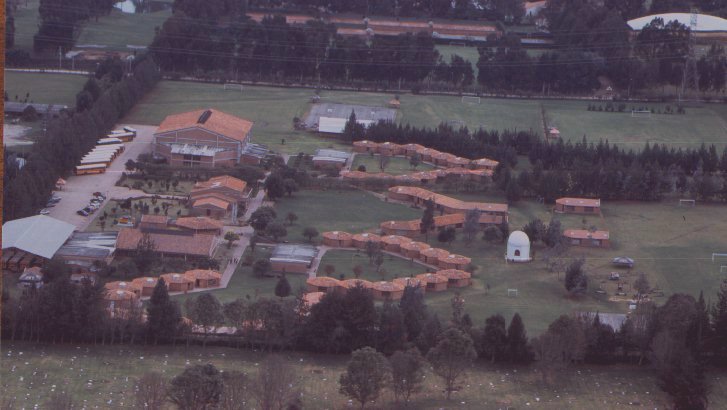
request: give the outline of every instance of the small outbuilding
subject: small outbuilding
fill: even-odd
[[[378,235],[370,233],[362,233],[360,234],[353,235],[352,239],[352,243],[355,248],[362,249],[366,249],[368,242],[372,242],[377,245],[379,245],[381,241],[381,237]]]
[[[323,244],[327,246],[334,247],[341,247],[345,248],[352,247],[352,239],[353,235],[349,233],[341,231],[330,231],[322,233],[323,240]]]
[[[565,197],[556,199],[554,211],[558,213],[588,214],[600,215],[601,211],[601,203],[600,199],[578,198]]]
[[[514,231],[508,236],[507,247],[506,260],[512,262],[527,262],[531,261],[530,252],[530,241],[528,235],[521,231]]]
[[[219,287],[221,284],[221,280],[222,276],[219,272],[212,270],[196,269],[185,272],[185,275],[189,277],[194,280],[194,284],[196,288],[206,288]]]
[[[447,290],[448,286],[448,277],[435,273],[426,273],[415,276],[416,278],[421,280],[425,284],[427,292],[439,292]]]
[[[610,237],[608,231],[601,231],[597,230],[595,231],[572,229],[568,229],[563,232],[563,236],[567,239],[569,244],[573,246],[604,248],[610,248]]]
[[[340,281],[334,278],[328,277],[313,277],[306,280],[307,292],[321,292],[326,293],[334,291],[342,286]]]
[[[439,261],[447,258],[450,254],[448,251],[440,248],[431,248],[420,251],[420,259],[425,263],[435,266],[439,266]]]
[[[404,286],[399,283],[383,281],[379,281],[374,283],[373,284],[372,290],[374,298],[380,300],[387,300],[391,301],[395,300],[399,300],[402,298],[404,290]]]
[[[454,254],[450,254],[445,258],[439,259],[438,266],[443,269],[456,269],[461,270],[466,268],[471,262],[471,258],[462,255]]]
[[[160,276],[165,282],[169,292],[186,292],[194,289],[195,282],[194,279],[184,274],[178,273],[168,273],[160,275]]]
[[[462,270],[454,269],[448,269],[435,272],[438,274],[444,276],[448,279],[448,287],[466,287],[471,285],[471,273]]]
[[[383,246],[384,250],[391,252],[400,253],[402,244],[412,242],[410,238],[404,236],[394,235],[389,235],[381,237],[381,242]]]
[[[617,257],[612,260],[612,264],[615,266],[620,267],[632,269],[635,263],[634,259],[627,257]]]
[[[158,282],[159,278],[153,277],[140,277],[132,280],[132,284],[137,287],[141,289],[141,297],[148,297],[152,295],[154,289]]]
[[[132,282],[118,281],[112,281],[114,282],[109,282],[105,284],[104,288],[109,291],[116,290],[120,290],[132,292],[137,297],[141,296],[142,289],[138,286]]]
[[[313,261],[318,254],[318,250],[315,246],[302,244],[280,244],[274,248],[270,258],[273,272],[288,273],[306,273],[311,267]]]

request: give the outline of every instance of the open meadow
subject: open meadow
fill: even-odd
[[[161,27],[166,20],[172,15],[171,9],[163,10],[147,13],[125,13],[114,7],[108,15],[99,17],[97,20],[91,19],[83,25],[76,43],[78,45],[104,45],[104,50],[123,51],[129,51],[128,46],[148,46],[153,41],[156,29]]]
[[[717,205],[698,205],[693,208],[680,208],[676,200],[659,203],[603,202],[603,217],[591,216],[584,221],[582,216],[553,214],[548,206],[531,201],[521,201],[510,207],[510,230],[519,229],[534,217],[548,223],[552,217],[560,219],[564,229],[596,228],[610,231],[612,249],[591,249],[572,247],[559,257],[565,262],[581,257],[586,258],[586,269],[590,278],[588,294],[580,297],[568,297],[563,284],[563,273],[550,272],[542,256],[546,253],[542,245],[534,245],[535,261],[527,264],[508,264],[504,262],[505,244],[488,244],[478,237],[470,246],[465,243],[460,232],[453,244],[439,243],[434,234],[428,239],[431,245],[471,257],[477,267],[472,286],[460,290],[466,301],[465,308],[477,324],[483,323],[486,317],[499,312],[508,317],[517,312],[521,314],[530,332],[539,335],[557,316],[575,311],[627,312],[628,298],[615,296],[616,283],[607,279],[613,269],[609,263],[615,256],[629,256],[637,261],[632,272],[620,271],[626,292],[631,293],[630,285],[641,271],[646,274],[652,286],[663,292],[664,296],[654,296],[657,302],[662,304],[671,293],[684,292],[696,296],[703,290],[708,301],[713,300],[725,275],[719,273],[720,262],[711,263],[712,252],[727,252],[727,208]],[[275,207],[280,219],[294,211],[299,218],[295,225],[288,228],[289,235],[285,239],[291,242],[304,242],[301,232],[306,225],[316,227],[319,231],[342,230],[352,233],[375,230],[383,220],[420,219],[422,211],[400,204],[386,203],[372,195],[357,191],[300,191],[291,198],[283,198]],[[428,294],[426,300],[431,309],[447,318],[451,313],[451,291],[438,294]],[[320,265],[333,262],[337,273],[352,277],[353,259],[334,254]],[[463,200],[505,202],[499,195],[472,194],[451,194]],[[508,289],[518,289],[518,297],[508,297]],[[606,294],[595,293],[600,287]]]
[[[7,342],[2,347],[3,365],[0,370],[4,400],[14,400],[15,408],[42,408],[53,391],[65,391],[71,393],[77,403],[88,409],[134,408],[134,382],[146,371],[157,371],[170,378],[180,373],[189,365],[211,363],[223,370],[236,370],[253,374],[264,355],[255,350],[214,347],[129,346],[53,345]],[[531,408],[561,410],[592,408],[605,409],[618,409],[635,406],[641,408],[668,408],[669,400],[658,388],[652,372],[647,368],[617,365],[607,366],[580,366],[556,375],[552,385],[542,383],[539,374],[531,368],[509,367],[492,367],[477,361],[465,380],[461,391],[454,393],[451,402],[444,399],[440,380],[428,372],[423,391],[414,396],[413,408],[426,409],[459,408],[464,409]],[[305,409],[348,409],[348,400],[338,393],[338,380],[345,367],[347,356],[314,355],[296,352],[285,352],[284,356],[300,380],[302,401]],[[710,403],[716,409],[725,404],[726,379],[718,374],[708,374],[708,378],[713,384]],[[374,407],[381,409],[402,408],[394,404],[392,394],[386,391]]]
[[[87,80],[86,76],[79,75],[44,73],[30,73],[9,71],[5,71],[5,81],[4,90],[8,95],[10,101],[19,101],[24,101],[29,92],[28,102],[59,105],[65,105],[69,107],[75,107],[76,95],[82,89],[84,84]]]
[[[629,113],[587,112],[588,101],[482,98],[480,104],[462,102],[461,97],[448,96],[402,94],[397,123],[433,127],[445,121],[456,126],[464,125],[472,129],[482,127],[499,130],[510,129],[527,130],[542,133],[541,105],[545,110],[548,124],[557,127],[565,139],[580,141],[585,134],[592,142],[602,138],[629,148],[640,149],[646,142],[674,144],[681,147],[698,146],[702,143],[715,143],[723,147],[727,133],[727,122],[723,108],[716,104],[704,104],[700,106],[687,106],[685,115],[654,114],[649,118],[634,118]],[[124,122],[155,125],[160,123],[166,115],[209,106],[255,121],[252,140],[269,145],[274,150],[290,154],[301,152],[311,153],[317,148],[331,146],[344,147],[337,138],[318,136],[312,133],[293,130],[293,117],[304,118],[309,109],[309,98],[314,94],[311,89],[245,86],[243,91],[226,90],[219,84],[162,81],[125,117]],[[393,96],[387,93],[322,90],[321,101],[384,106]],[[664,111],[667,104],[650,103],[641,105]],[[639,108],[640,104],[627,104],[627,110]]]

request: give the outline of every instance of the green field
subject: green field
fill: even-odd
[[[561,257],[566,261],[582,256],[586,258],[586,268],[590,278],[590,289],[586,296],[575,298],[568,296],[563,286],[563,274],[548,272],[542,255],[545,251],[541,245],[534,245],[535,261],[528,264],[505,264],[505,244],[489,244],[479,239],[467,247],[460,234],[451,246],[437,241],[434,235],[430,235],[429,244],[471,257],[478,269],[474,274],[473,286],[461,290],[474,323],[483,323],[487,316],[497,313],[510,317],[516,312],[520,313],[532,333],[540,333],[559,315],[579,311],[627,312],[626,298],[615,298],[616,284],[607,279],[611,271],[610,260],[617,256],[629,256],[637,261],[632,273],[622,272],[626,290],[640,272],[646,274],[652,286],[661,289],[667,296],[676,292],[685,292],[696,296],[703,289],[708,300],[714,300],[724,275],[719,275],[719,263],[711,263],[711,252],[727,252],[727,207],[716,205],[699,205],[694,208],[679,208],[676,200],[662,203],[604,202],[603,217],[588,217],[584,226],[583,217],[572,215],[556,215],[561,221],[564,229],[595,226],[599,229],[610,230],[612,249],[588,249],[572,247]],[[306,226],[315,226],[319,231],[340,230],[355,233],[376,228],[380,222],[393,219],[415,219],[421,217],[421,211],[401,205],[386,203],[371,195],[356,191],[330,192],[300,191],[291,199],[282,199],[276,207],[280,219],[292,210],[299,218],[286,239],[292,242],[305,241],[299,233]],[[553,215],[547,206],[529,201],[521,201],[510,208],[510,230],[518,229],[537,216],[547,223]],[[427,295],[428,305],[443,316],[449,316],[451,293]],[[465,200],[503,202],[499,195],[460,195],[454,195]],[[339,262],[336,272],[351,271],[351,258]],[[518,289],[518,298],[508,297],[507,289]],[[606,291],[606,295],[595,293],[599,287]],[[657,297],[656,301],[662,304],[666,297]]]
[[[286,197],[280,200],[275,207],[279,220],[283,221],[289,212],[295,213],[299,218],[293,226],[287,226],[288,236],[283,239],[292,242],[304,242],[308,240],[302,236],[303,228],[310,226],[314,227],[320,232],[335,230],[340,230],[352,233],[358,233],[367,230],[378,229],[380,222],[388,220],[408,220],[420,217],[421,211],[396,204],[383,202],[367,192],[350,190],[342,191],[314,191],[304,190],[294,194],[291,198]],[[320,235],[316,240],[320,242]]]
[[[420,171],[426,171],[434,169],[435,167],[425,163],[420,163],[414,170],[410,164],[409,159],[400,157],[389,157],[389,162],[386,166],[383,172],[390,174],[399,175]],[[352,170],[357,170],[359,166],[364,165],[368,173],[376,173],[381,172],[380,165],[380,155],[358,154],[354,158],[353,163],[350,168]]]
[[[699,107],[687,107],[687,115],[654,115],[650,118],[632,118],[628,113],[587,112],[588,101],[482,98],[481,104],[463,104],[460,97],[403,94],[397,121],[403,124],[434,127],[443,122],[465,125],[471,129],[482,127],[499,130],[510,129],[542,131],[541,104],[545,110],[548,124],[558,127],[565,139],[580,141],[585,134],[592,142],[602,138],[629,148],[640,149],[646,141],[672,144],[682,147],[697,146],[703,142],[723,145],[727,139],[727,115],[724,108],[717,104],[704,104]],[[330,146],[342,147],[335,138],[317,136],[311,133],[292,130],[293,117],[304,118],[309,109],[308,99],[314,93],[308,89],[245,86],[244,92],[225,90],[218,84],[163,81],[138,104],[123,121],[130,123],[158,125],[166,115],[206,107],[213,107],[254,121],[253,138],[256,142],[268,144],[275,150],[291,154],[300,152],[311,153],[317,148]],[[333,102],[384,105],[392,98],[391,94],[325,90],[321,92],[322,101]],[[647,106],[663,110],[666,105],[653,103]],[[280,144],[283,138],[287,144]]]
[[[446,63],[449,63],[452,55],[456,54],[471,63],[474,74],[474,83],[476,83],[478,72],[477,64],[479,59],[479,53],[477,47],[446,45],[437,45],[436,49],[443,58]]]
[[[253,274],[252,266],[246,266],[241,263],[237,268],[226,288],[217,290],[209,291],[224,303],[233,301],[239,298],[274,297],[274,290],[278,280],[273,277],[258,277]],[[291,297],[300,294],[305,287],[306,275],[300,274],[288,274],[287,277],[291,287]],[[248,247],[240,261],[245,261],[248,254],[252,254],[254,260],[269,258],[272,251],[272,247],[256,246],[254,253]],[[171,297],[177,300],[183,305],[184,301],[189,298],[196,298],[199,294],[192,293],[185,295],[176,295]],[[225,243],[221,243],[220,248],[226,247]]]
[[[415,276],[419,274],[427,272],[427,268],[419,264],[414,263],[407,259],[394,256],[388,254],[384,254],[384,262],[381,267],[385,274],[376,271],[376,266],[370,263],[368,257],[365,252],[361,251],[341,250],[328,250],[322,258],[317,272],[317,276],[328,276],[325,271],[326,265],[333,265],[336,269],[332,277],[338,278],[342,273],[346,279],[354,279],[353,268],[358,265],[364,270],[359,278],[373,282],[385,280],[389,281],[395,278]]]
[[[127,51],[127,45],[148,46],[152,41],[155,35],[155,29],[162,26],[166,19],[172,15],[171,10],[160,11],[151,13],[124,13],[114,8],[109,15],[100,17],[96,22],[93,18],[83,25],[81,32],[76,42],[77,45],[104,45],[106,50],[114,50]]]
[[[33,49],[33,36],[38,32],[39,19],[39,15],[38,11],[40,0],[26,0],[19,2],[17,9],[14,14],[15,20],[15,49],[22,49],[32,53]],[[7,86],[7,76],[6,81]]]
[[[254,375],[257,366],[265,356],[254,350],[213,347],[127,346],[51,345],[5,342],[2,347],[3,365],[0,369],[4,400],[15,400],[13,408],[43,408],[52,391],[70,392],[76,402],[86,408],[134,408],[133,392],[136,379],[145,372],[155,370],[170,378],[182,372],[187,365],[211,363],[223,370],[238,370]],[[669,408],[670,401],[657,387],[653,374],[647,367],[615,366],[579,366],[555,376],[553,385],[543,384],[534,369],[509,366],[505,368],[492,367],[477,361],[462,384],[462,390],[454,394],[450,402],[443,398],[440,379],[427,373],[423,391],[413,397],[414,402],[409,408],[426,409],[459,408],[465,409],[534,408],[550,410],[646,408]],[[312,355],[307,353],[285,352],[284,356],[300,380],[304,409],[335,409],[348,408],[348,400],[338,392],[338,380],[345,367],[347,356]],[[725,403],[725,378],[718,374],[708,374],[708,380],[713,383],[710,404],[716,409]],[[373,409],[398,409],[390,392],[386,391]],[[639,401],[639,406],[628,405]]]
[[[77,75],[56,74],[44,73],[25,73],[9,71],[5,71],[5,90],[7,93],[10,101],[16,101],[15,96],[17,96],[19,101],[24,101],[27,93],[30,93],[28,100],[36,103],[66,105],[69,107],[75,107],[76,95],[82,88],[87,79],[85,76]]]

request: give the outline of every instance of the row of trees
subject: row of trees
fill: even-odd
[[[453,56],[449,62],[444,61],[435,48],[433,38],[427,34],[391,36],[374,36],[370,42],[354,37],[337,35],[335,25],[313,20],[301,26],[290,26],[282,16],[266,17],[259,23],[244,16],[228,25],[220,26],[201,18],[192,18],[178,11],[166,21],[151,45],[154,56],[165,71],[200,75],[216,73],[225,78],[276,81],[300,81],[307,80],[345,83],[352,81],[379,83],[418,84],[428,78],[445,83],[466,86],[472,82],[474,75],[471,64],[460,57]]]
[[[125,76],[120,75],[121,62],[117,60],[101,64],[94,77],[89,79],[77,97],[78,108],[69,112],[61,112],[60,116],[49,121],[46,136],[35,143],[27,156],[25,166],[19,170],[15,161],[5,162],[3,219],[6,221],[35,214],[47,201],[58,178],[71,172],[85,153],[91,150],[98,138],[106,134],[115,124],[158,80],[159,74],[154,62],[149,56],[145,55],[136,59],[130,72]]]
[[[671,148],[663,144],[652,145],[647,143],[641,151],[626,150],[601,139],[598,143],[588,142],[585,137],[579,142],[561,141],[547,142],[531,131],[490,131],[481,129],[471,132],[466,128],[455,129],[445,124],[433,129],[381,122],[362,129],[347,126],[343,136],[353,140],[389,141],[401,144],[416,143],[467,158],[489,157],[501,162],[493,177],[495,184],[513,201],[525,196],[542,198],[549,202],[566,195],[593,196],[610,199],[659,200],[663,195],[675,192],[688,193],[701,200],[727,200],[727,186],[724,182],[727,171],[727,148],[720,153],[713,144],[696,148]],[[510,170],[517,162],[517,155],[527,155],[533,166],[531,170],[524,170],[515,175]]]

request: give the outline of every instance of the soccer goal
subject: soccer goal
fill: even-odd
[[[226,90],[230,90],[242,92],[243,90],[243,85],[241,84],[237,84],[227,83],[223,85],[223,89]]]
[[[449,45],[452,46],[465,47],[467,44],[463,42],[450,42]]]
[[[694,207],[695,205],[696,204],[694,199],[680,199],[679,202],[679,206],[682,207]]]
[[[462,103],[473,104],[481,104],[481,97],[475,96],[462,96]]]
[[[508,297],[512,297],[517,298],[518,296],[518,289],[507,289],[507,291]]]
[[[652,114],[650,110],[632,110],[631,113],[631,117],[634,118],[651,118],[651,114]]]

